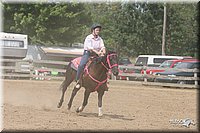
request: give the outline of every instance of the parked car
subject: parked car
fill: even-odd
[[[154,81],[157,82],[173,83],[184,84],[194,84],[194,80],[186,80],[174,79],[174,77],[182,76],[183,77],[194,77],[194,72],[179,71],[175,70],[167,70],[169,71],[159,72],[158,72],[154,74],[159,76],[157,77],[156,77]],[[199,65],[200,61],[198,60],[186,60],[182,62],[180,62],[173,68],[180,69],[195,69],[195,68],[199,69]],[[197,74],[198,78],[200,75],[199,71]],[[160,75],[164,76],[168,76],[166,77],[159,77]]]
[[[121,76],[123,72],[124,73],[134,73],[134,71],[132,70],[122,68],[121,66],[134,66],[134,64],[132,64],[132,63],[128,57],[122,57],[124,58],[120,58],[118,63],[119,65],[119,73],[117,77],[116,78],[116,79],[125,80],[129,77],[125,76]]]
[[[136,60],[135,66],[148,66],[157,67],[162,63],[167,60],[178,59],[180,59],[193,58],[189,56],[188,57],[182,56],[171,56],[155,55],[139,55]]]
[[[121,65],[128,65],[132,64],[132,63],[128,57],[122,57],[121,59],[120,57],[118,64]]]
[[[178,63],[183,62],[195,60],[194,61],[197,59],[182,59],[180,60],[167,60],[162,63],[159,67],[156,67],[152,69],[148,69],[146,70],[146,74],[154,74],[156,72],[162,72],[166,71],[162,68],[174,68]],[[144,74],[144,70],[141,70],[141,74]]]
[[[172,60],[174,59],[179,60],[177,59],[181,60],[179,59],[193,58],[189,56],[185,57],[187,56],[171,56],[155,55],[139,55],[136,60],[135,65],[136,66],[142,66],[153,67],[157,67],[163,63],[163,62],[167,60]],[[136,68],[135,73],[141,73],[142,68],[141,69],[137,69]]]

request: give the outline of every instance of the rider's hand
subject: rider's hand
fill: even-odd
[[[100,51],[92,50],[93,52],[97,54],[97,55],[101,57],[101,56],[105,56],[104,55],[103,51]]]
[[[99,54],[97,54],[101,57],[105,55],[104,54],[101,50]]]
[[[99,52],[96,52],[96,53],[99,57],[101,54],[100,50]]]

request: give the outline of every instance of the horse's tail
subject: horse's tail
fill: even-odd
[[[65,79],[62,83],[59,88],[59,90],[62,90],[63,88],[67,83],[67,77],[68,79],[67,74],[67,72],[69,72],[71,68],[71,61],[67,66],[65,75]]]

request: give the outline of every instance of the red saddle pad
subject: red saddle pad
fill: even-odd
[[[77,70],[81,60],[81,57],[78,57],[76,58],[71,61],[72,63],[71,62],[71,67],[75,69],[76,70]]]

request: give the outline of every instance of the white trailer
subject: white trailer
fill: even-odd
[[[28,36],[23,34],[19,34],[9,33],[0,32],[0,47],[2,50],[2,54],[0,55],[4,58],[11,59],[22,59],[26,57],[27,50],[28,46]]]

